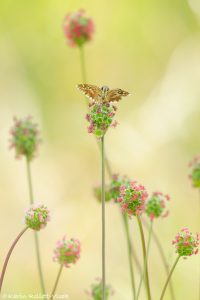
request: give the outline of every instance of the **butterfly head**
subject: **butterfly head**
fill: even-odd
[[[109,89],[109,87],[107,86],[102,86],[101,89],[103,95],[106,95],[108,93]]]

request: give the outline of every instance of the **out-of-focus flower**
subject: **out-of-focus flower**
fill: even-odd
[[[80,251],[81,249],[80,245],[80,241],[77,239],[72,238],[68,240],[67,241],[65,235],[62,239],[57,241],[57,245],[54,251],[54,255],[53,260],[59,263],[64,265],[66,267],[70,267],[70,264],[75,264],[80,257]]]
[[[64,20],[64,33],[69,45],[72,46],[76,46],[76,45],[81,47],[82,45],[91,40],[94,32],[94,23],[92,19],[85,16],[85,11],[83,10],[79,10],[78,12],[72,13],[67,14]]]
[[[147,215],[150,219],[151,221],[159,217],[167,217],[169,213],[169,212],[166,208],[167,201],[171,200],[169,199],[171,198],[167,195],[162,194],[164,193],[158,192],[154,192],[151,197],[147,200],[145,207],[145,211]]]
[[[29,116],[28,118],[22,119],[14,118],[14,126],[11,128],[10,133],[12,137],[11,136],[10,143],[10,148],[15,148],[16,158],[20,158],[22,155],[26,156],[29,161],[32,160],[36,153],[38,148],[38,146],[41,142],[41,140],[39,136],[39,132],[37,128],[38,126],[37,124],[33,123],[32,119],[33,118]]]
[[[113,200],[116,202],[120,195],[120,186],[128,180],[126,176],[121,177],[117,174],[113,174],[111,183],[106,185],[105,188],[105,201],[108,202],[112,200]],[[94,194],[96,198],[100,203],[101,201],[101,186],[99,185],[94,188]]]
[[[101,201],[101,186],[99,185],[97,186],[96,186],[93,188],[94,194],[96,198],[100,203]],[[111,200],[112,200],[112,198],[110,192],[110,187],[111,186],[107,185],[105,187],[105,201],[108,202]]]
[[[88,128],[88,132],[91,133],[95,134],[97,138],[99,138],[103,137],[110,126],[112,126],[114,117],[116,112],[116,108],[115,108],[111,105],[108,103],[104,104],[100,103],[102,104],[96,104],[91,108],[89,113],[86,115],[86,119],[90,124]]]
[[[143,212],[145,208],[145,203],[147,199],[148,195],[148,194],[144,186],[139,184],[135,181],[127,181],[126,183],[121,185],[120,188],[120,197],[116,200],[121,204],[122,212],[127,212],[129,216],[136,215],[141,215]]]
[[[46,226],[48,221],[50,221],[50,213],[46,206],[41,204],[33,204],[27,210],[25,216],[25,224],[31,229],[38,231],[42,229]]]
[[[102,283],[101,279],[96,279],[96,282],[91,285],[91,290],[86,292],[91,298],[91,299],[96,300],[102,300]],[[114,292],[111,286],[110,285],[106,285],[106,290],[105,292],[106,296],[106,300],[108,300],[114,293]]]
[[[189,176],[190,180],[191,178],[192,183],[195,188],[200,188],[200,155],[198,156],[196,156],[189,164],[190,171]]]
[[[175,239],[172,242],[173,245],[175,245],[176,251],[180,256],[185,256],[183,257],[190,256],[193,254],[197,254],[198,252],[199,241],[200,237],[198,233],[195,235],[194,235],[190,232],[188,228],[184,228],[176,235]]]

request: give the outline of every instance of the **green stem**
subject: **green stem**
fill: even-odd
[[[39,275],[40,280],[41,290],[43,294],[46,294],[45,289],[44,279],[43,276],[41,260],[40,254],[39,241],[37,232],[34,232],[35,245],[36,251],[37,262]],[[34,202],[33,192],[32,179],[31,175],[30,160],[26,157],[27,172],[28,184],[29,192],[30,204],[33,204]]]
[[[140,233],[142,245],[143,257],[145,273],[145,279],[147,294],[148,300],[151,300],[150,286],[149,283],[148,266],[149,265],[145,263],[146,261],[146,257],[147,257],[145,241],[143,229],[140,217],[141,216],[137,215],[137,219]]]
[[[168,265],[162,245],[157,235],[153,229],[152,231],[152,236],[159,252],[161,258],[163,263],[163,265],[165,269],[166,275],[168,276],[170,271],[169,269],[169,265]],[[169,286],[171,297],[172,300],[175,300],[175,294],[172,280],[170,280],[169,285]],[[145,219],[143,219],[144,226],[149,230],[149,226]]]
[[[4,261],[3,267],[0,278],[0,294],[1,292],[4,276],[6,271],[7,265],[13,250],[15,247],[17,243],[21,237],[26,231],[29,228],[27,227],[25,228],[24,228],[16,238],[10,248],[6,256],[5,263]]]
[[[85,83],[87,82],[86,77],[87,79],[86,74],[85,58],[84,47],[82,46],[79,47],[80,55],[81,70],[82,78],[82,82]]]
[[[103,296],[102,300],[106,300],[106,287],[105,268],[106,268],[105,261],[105,162],[104,143],[104,135],[101,139],[101,169],[102,175],[101,173],[102,181],[102,187],[101,194],[102,200],[101,198],[102,206],[102,296]]]
[[[164,296],[166,289],[171,277],[176,266],[181,256],[179,255],[178,255],[175,261],[169,274],[166,281],[163,289],[161,295],[160,300],[162,300]]]
[[[28,158],[26,156],[26,162],[27,172],[28,184],[29,192],[29,196],[30,204],[33,204],[34,202],[33,191],[32,180],[31,175],[30,162]]]
[[[135,299],[136,295],[135,287],[135,283],[134,272],[132,262],[132,255],[131,257],[132,249],[130,235],[129,227],[128,222],[127,214],[123,214],[123,218],[125,227],[126,236],[127,240],[128,252],[129,266],[130,270],[131,282],[132,287],[133,299]]]
[[[55,292],[57,288],[58,283],[61,275],[62,269],[63,271],[63,266],[64,266],[62,263],[59,269],[59,271],[56,278],[56,281],[55,281],[53,289],[51,293],[50,300],[53,299]]]
[[[146,268],[147,268],[148,261],[149,255],[150,245],[152,234],[153,221],[151,221],[149,231],[148,238],[147,247],[146,256],[144,268],[142,273],[141,276],[138,290],[136,300],[140,299],[139,298],[140,293],[141,289],[144,276]]]

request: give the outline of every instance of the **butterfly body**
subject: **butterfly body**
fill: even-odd
[[[119,101],[124,97],[130,95],[130,93],[120,89],[111,89],[110,91],[109,87],[105,86],[102,86],[100,89],[99,87],[95,85],[85,84],[78,84],[78,89],[83,92],[86,97],[88,97],[91,101],[90,106],[94,104],[118,102]]]

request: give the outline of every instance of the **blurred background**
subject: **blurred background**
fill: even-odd
[[[112,0],[93,1],[35,0],[0,0],[0,189],[1,193],[0,220],[0,260],[1,266],[7,250],[11,243],[23,226],[24,211],[29,202],[25,164],[24,159],[15,160],[13,151],[8,150],[9,130],[13,123],[12,119],[14,115],[21,117],[32,115],[39,124],[43,141],[38,156],[32,163],[32,169],[35,200],[46,204],[51,211],[52,220],[40,234],[40,242],[47,289],[51,291],[59,266],[51,261],[56,241],[64,235],[80,238],[82,245],[81,259],[69,269],[64,270],[58,288],[59,293],[68,293],[70,300],[89,299],[84,291],[89,288],[95,277],[101,276],[101,212],[100,205],[93,196],[93,188],[100,180],[100,156],[94,136],[87,134],[86,108],[84,99],[76,89],[76,84],[81,82],[80,56],[77,48],[68,48],[62,29],[63,19],[66,14],[84,8],[95,23],[95,34],[93,40],[85,46],[86,66],[89,83],[121,88],[131,92],[132,96],[120,102],[117,118],[120,124],[116,129],[111,129],[106,136],[106,151],[114,172],[127,175],[145,185],[149,193],[158,189],[171,195],[170,216],[166,219],[156,221],[155,230],[160,237],[170,266],[176,257],[171,242],[177,232],[184,226],[189,227],[194,232],[198,231],[199,209],[199,193],[191,187],[188,177],[188,163],[200,150],[199,124],[200,118],[200,0],[133,0],[118,1]],[[113,300],[131,300],[131,293],[126,242],[118,206],[109,203],[106,208],[107,220],[107,281],[113,286],[115,293]],[[36,265],[33,233],[30,231],[25,234],[19,243],[10,261],[5,278],[3,292],[8,293],[31,293],[40,291]],[[186,260],[181,260],[173,276],[177,299],[198,300],[198,275],[199,256],[194,256]],[[152,244],[150,256],[150,268],[153,299],[158,299],[166,277],[162,263],[156,247]],[[141,247],[137,225],[134,219],[130,223],[132,238],[139,257],[141,257]],[[168,290],[165,299],[170,299]],[[144,290],[141,299],[146,297]]]

